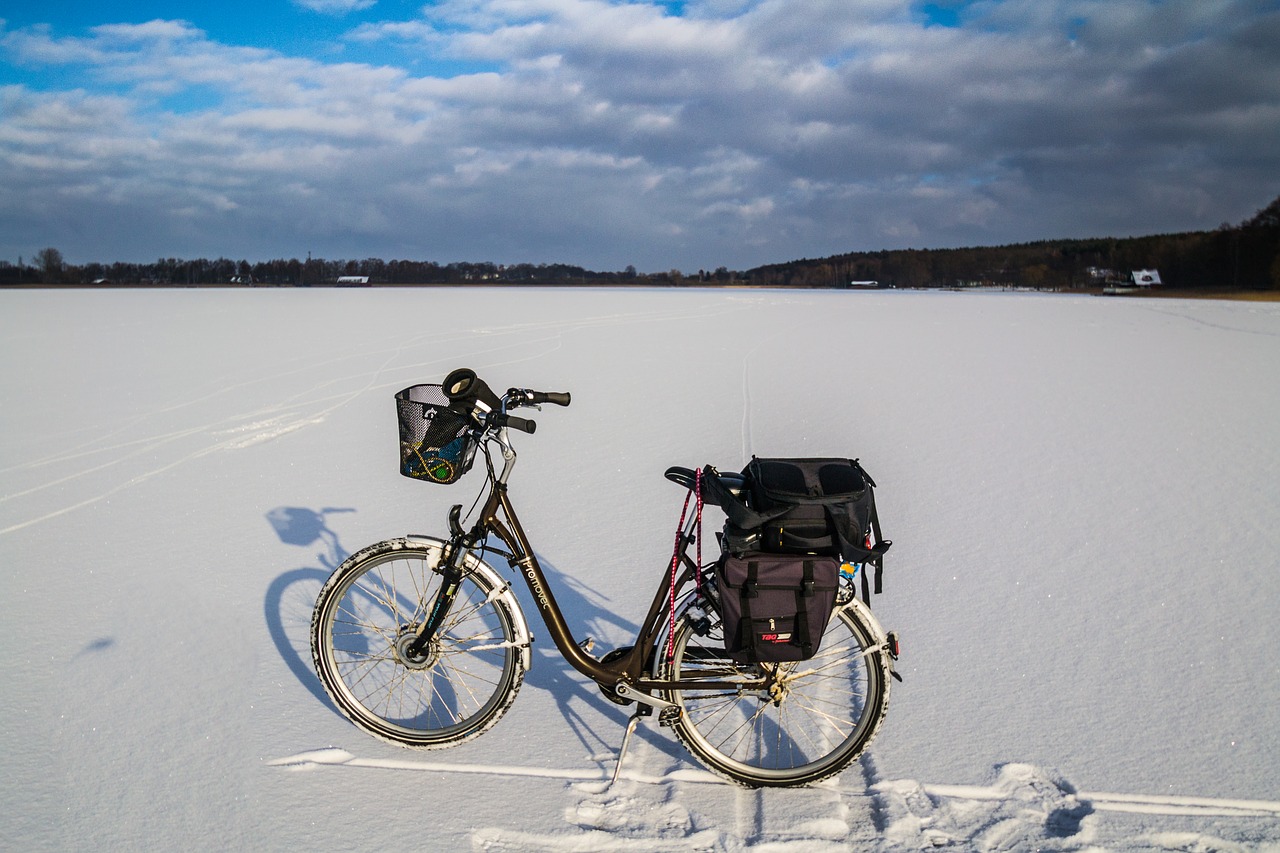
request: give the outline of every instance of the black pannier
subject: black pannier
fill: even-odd
[[[762,550],[777,553],[812,553],[838,555],[856,549],[842,547],[842,537],[845,544],[864,548],[870,520],[871,494],[867,478],[858,463],[845,459],[753,459],[744,472],[748,478],[750,506],[763,515],[771,516],[776,512],[782,513],[763,522],[760,528]]]
[[[870,600],[868,576],[874,568],[875,592],[881,592],[883,557],[892,543],[882,538],[873,493],[875,484],[857,460],[829,458],[753,458],[740,476],[723,476],[709,465],[701,478],[705,500],[723,509],[727,517],[721,543],[724,552],[716,567],[726,652],[739,662],[773,662],[807,660],[816,653],[835,606],[843,563],[858,564],[850,573],[861,574],[863,598]]]
[[[716,566],[726,651],[737,662],[779,662],[807,660],[816,654],[834,607],[839,583],[840,560],[834,557],[754,553],[741,556],[724,554]]]
[[[753,553],[802,554],[840,557],[846,562],[864,564],[862,574],[863,597],[870,599],[869,575],[874,575],[875,593],[881,592],[883,557],[892,543],[882,537],[874,497],[875,483],[857,460],[834,458],[753,458],[742,473],[742,488],[731,491],[713,467],[705,471],[706,500],[724,509],[727,517],[722,537],[722,549],[736,556]]]
[[[746,483],[741,500],[719,488],[719,477],[704,477],[708,485],[708,499],[726,511],[725,546],[734,553],[758,550],[773,553],[803,553],[841,556],[852,562],[878,561],[890,544],[881,539],[873,492],[875,483],[856,459],[753,459],[742,472]]]

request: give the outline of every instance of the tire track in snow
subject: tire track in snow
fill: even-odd
[[[645,752],[634,747],[616,785],[608,786],[611,768],[558,769],[512,765],[473,765],[389,759],[362,759],[334,747],[271,760],[268,765],[293,770],[344,767],[432,773],[483,774],[564,783],[579,799],[566,809],[566,819],[580,834],[539,834],[493,827],[478,830],[473,836],[473,850],[537,850],[555,853],[603,849],[659,851],[744,850],[763,845],[778,851],[873,849],[899,851],[955,846],[982,851],[1029,849],[1074,850],[1096,846],[1242,850],[1258,837],[1258,822],[1280,823],[1280,801],[1079,791],[1052,772],[1030,764],[1003,764],[991,785],[960,785],[883,779],[870,753],[860,759],[861,774],[851,768],[844,776],[806,788],[742,790],[707,771],[684,766],[658,773],[636,769]],[[680,789],[685,785],[721,786],[729,796],[722,819],[689,811],[681,805]],[[1238,825],[1241,842],[1216,837]],[[694,797],[708,813],[714,811],[715,798]],[[849,784],[864,780],[865,789]]]
[[[742,372],[741,376],[743,413],[741,430],[742,458],[747,460],[751,455],[751,449],[754,443],[754,438],[751,420],[752,402],[752,394],[751,389],[752,381],[751,362],[756,353],[783,335],[801,326],[802,322],[797,321],[774,331],[760,340],[742,356]]]
[[[102,472],[142,455],[152,454],[182,440],[205,441],[202,446],[101,489],[89,496],[46,512],[0,527],[1,536],[66,515],[93,505],[181,466],[217,452],[244,449],[323,422],[329,415],[371,391],[403,387],[405,380],[382,381],[382,377],[404,350],[403,346],[394,349],[376,369],[365,374],[363,384],[351,390],[305,399],[298,395],[271,406],[224,416],[217,421],[111,444],[78,444],[74,451],[51,455],[3,470],[27,470],[71,463],[84,458],[106,454],[116,454],[106,460],[1,496],[0,504],[47,490]],[[223,393],[217,391],[194,400],[163,407],[130,419],[129,423],[137,424],[149,418],[181,409]],[[480,354],[519,348],[527,351],[520,361],[540,357],[546,353],[540,349],[527,353],[530,341],[522,340],[483,350]],[[128,428],[122,425],[112,432],[96,438],[97,443]],[[277,377],[260,377],[233,387],[268,381]],[[559,336],[551,336],[532,343],[552,341],[558,349]],[[412,365],[394,368],[399,372],[422,367]],[[342,380],[330,379],[323,385],[332,385]]]
[[[1168,317],[1175,318],[1214,329],[1228,332],[1269,337],[1280,337],[1276,332],[1259,329],[1252,329],[1229,325],[1225,323],[1216,323],[1183,311],[1174,310],[1174,306],[1163,306],[1140,304],[1140,309]],[[1247,303],[1251,306],[1246,310],[1251,314],[1266,313],[1276,313],[1276,309],[1266,305],[1260,306],[1253,303]]]
[[[679,321],[697,321],[747,310],[756,302],[742,302],[705,304],[693,312],[683,307],[528,321],[414,334],[387,345],[370,346],[320,359],[300,355],[275,370],[246,377],[226,376],[207,382],[194,396],[153,406],[111,425],[97,423],[51,436],[68,449],[1,468],[0,473],[27,472],[60,467],[65,469],[40,481],[23,484],[0,496],[0,504],[9,503],[9,519],[0,519],[0,536],[71,514],[210,454],[244,449],[323,422],[331,414],[371,391],[395,391],[468,361],[481,369],[536,361],[563,348],[565,334],[581,329]],[[215,419],[200,420],[197,409],[249,388],[322,375],[323,380],[262,406],[235,413],[219,413]],[[22,499],[92,477],[110,477],[110,471],[133,459],[163,453],[171,457],[140,472],[136,470],[97,486],[81,486],[76,499],[56,507],[23,513]],[[162,417],[185,414],[192,424],[139,436],[139,428]],[[339,374],[331,368],[381,357],[376,367]],[[427,357],[414,360],[405,356],[425,348]],[[199,445],[185,452],[174,447],[183,443]]]

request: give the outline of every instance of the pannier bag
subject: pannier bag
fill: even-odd
[[[814,555],[787,555],[756,553],[739,556],[724,554],[716,566],[726,652],[737,662],[781,662],[807,660],[816,654],[835,604],[841,562],[838,558]]]
[[[749,506],[763,517],[760,526],[760,549],[776,553],[816,553],[857,558],[866,547],[866,535],[870,528],[873,500],[869,479],[858,462],[845,459],[767,459],[753,458],[744,472],[749,486]]]
[[[874,496],[875,483],[857,460],[834,458],[753,458],[742,473],[745,483],[740,498],[725,489],[714,467],[705,471],[706,500],[723,508],[727,517],[722,538],[723,549],[735,555],[757,552],[806,554],[841,557],[847,562],[874,566],[875,592],[880,593],[884,555],[892,543],[881,534]],[[863,571],[863,597],[869,599],[868,572]]]
[[[763,459],[754,457],[742,473],[746,481],[745,502],[727,494],[715,495],[718,477],[705,477],[709,487],[708,499],[723,508],[727,515],[726,544],[730,551],[761,550],[774,553],[806,553],[843,556],[853,562],[873,561],[882,557],[889,544],[881,539],[873,492],[875,484],[856,459]]]

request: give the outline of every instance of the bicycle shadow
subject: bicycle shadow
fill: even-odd
[[[305,566],[283,572],[270,583],[264,597],[264,616],[272,641],[288,669],[309,692],[331,710],[338,713],[313,668],[310,646],[311,617],[320,589],[335,569],[350,555],[328,523],[326,516],[357,511],[351,508],[328,507],[317,510],[298,507],[276,507],[264,516],[283,544],[306,548],[320,547],[316,555],[319,567]],[[524,583],[513,582],[512,586],[535,636],[544,640],[535,644],[533,664],[525,676],[524,684],[547,692],[587,753],[615,755],[622,732],[635,706],[620,706],[609,701],[590,680],[578,673],[557,653],[537,615],[537,606]],[[539,560],[553,592],[576,637],[636,637],[639,625],[612,612],[606,595],[577,578],[558,569],[553,562],[539,555]],[[616,737],[595,730],[575,699],[602,713],[618,726]],[[674,757],[680,756],[667,738],[645,738]],[[479,553],[500,574],[510,570],[501,559],[494,561]],[[597,648],[598,655],[609,649]]]
[[[331,573],[349,554],[341,544],[336,533],[329,528],[324,516],[331,514],[355,512],[352,508],[323,508],[318,511],[300,507],[278,507],[266,513],[266,519],[283,543],[300,547],[312,547],[319,543],[322,549],[316,554],[321,567],[302,567],[279,574],[269,585],[264,596],[264,616],[270,636],[286,666],[310,693],[336,712],[312,666],[310,647],[310,629],[311,615],[320,589]]]
[[[602,749],[612,758],[618,749],[623,731],[636,705],[617,705],[605,697],[594,683],[576,671],[558,652],[548,637],[545,643],[535,644],[536,658],[524,681],[549,693],[572,731],[590,755],[598,755]],[[606,596],[577,577],[560,570],[552,561],[538,553],[538,560],[559,605],[576,639],[625,636],[628,642],[638,634],[640,625],[616,614],[609,606]],[[579,699],[593,709],[599,710],[618,726],[616,736],[607,738],[594,730],[588,718],[575,707],[573,699]],[[525,586],[512,584],[530,621],[530,628],[536,636],[546,637],[546,632],[537,615],[538,609]],[[636,734],[674,757],[681,757],[668,738],[649,738],[642,734],[643,726]],[[593,653],[599,657],[612,649],[598,645]]]

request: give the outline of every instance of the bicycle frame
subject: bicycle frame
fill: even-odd
[[[518,519],[507,491],[507,480],[517,458],[504,428],[492,434],[492,440],[501,446],[505,465],[500,475],[494,476],[489,465],[490,491],[471,530],[464,530],[459,523],[460,504],[450,512],[451,536],[439,569],[446,579],[410,653],[416,653],[430,643],[451,606],[467,555],[492,534],[505,545],[507,552],[498,551],[524,579],[558,651],[577,671],[620,698],[662,708],[675,706],[652,693],[669,689],[767,690],[773,679],[773,667],[762,666],[759,680],[670,680],[657,677],[656,657],[672,595],[673,580],[669,565],[630,650],[623,647],[603,660],[591,656],[575,638],[557,602],[551,586]],[[677,547],[681,568],[674,580],[677,594],[693,580],[699,568],[686,552],[695,537],[695,520],[692,516],[680,532]],[[490,462],[488,446],[484,445],[485,458]]]
[[[537,423],[512,412],[545,404],[568,406],[571,394],[512,388],[499,398],[471,369],[457,368],[442,383],[414,386],[397,395],[402,475],[448,485],[472,468],[477,451],[484,455],[486,479],[464,520],[462,504],[448,512],[448,537],[407,535],[375,543],[346,558],[321,587],[311,621],[311,652],[320,681],[339,712],[369,734],[398,745],[428,749],[469,742],[494,726],[511,707],[533,661],[527,609],[536,608],[558,654],[614,703],[631,707],[612,776],[616,782],[635,729],[642,719],[656,717],[712,772],[748,787],[804,785],[832,778],[850,766],[878,731],[886,713],[898,642],[854,595],[853,572],[841,572],[832,613],[822,632],[823,647],[801,661],[757,661],[757,657],[796,658],[796,653],[737,654],[721,635],[720,614],[738,622],[727,580],[701,566],[702,500],[734,513],[749,481],[714,469],[667,468],[666,477],[687,490],[673,556],[661,569],[651,601],[637,627],[634,644],[594,654],[591,641],[578,643],[508,493],[508,483],[517,457],[509,432],[534,433]],[[525,581],[532,604],[486,559],[488,553],[500,554]],[[777,610],[755,615],[791,620],[792,606],[784,597]],[[805,606],[796,587],[795,613]],[[829,607],[826,597],[810,603]],[[688,512],[696,495],[698,512]]]

